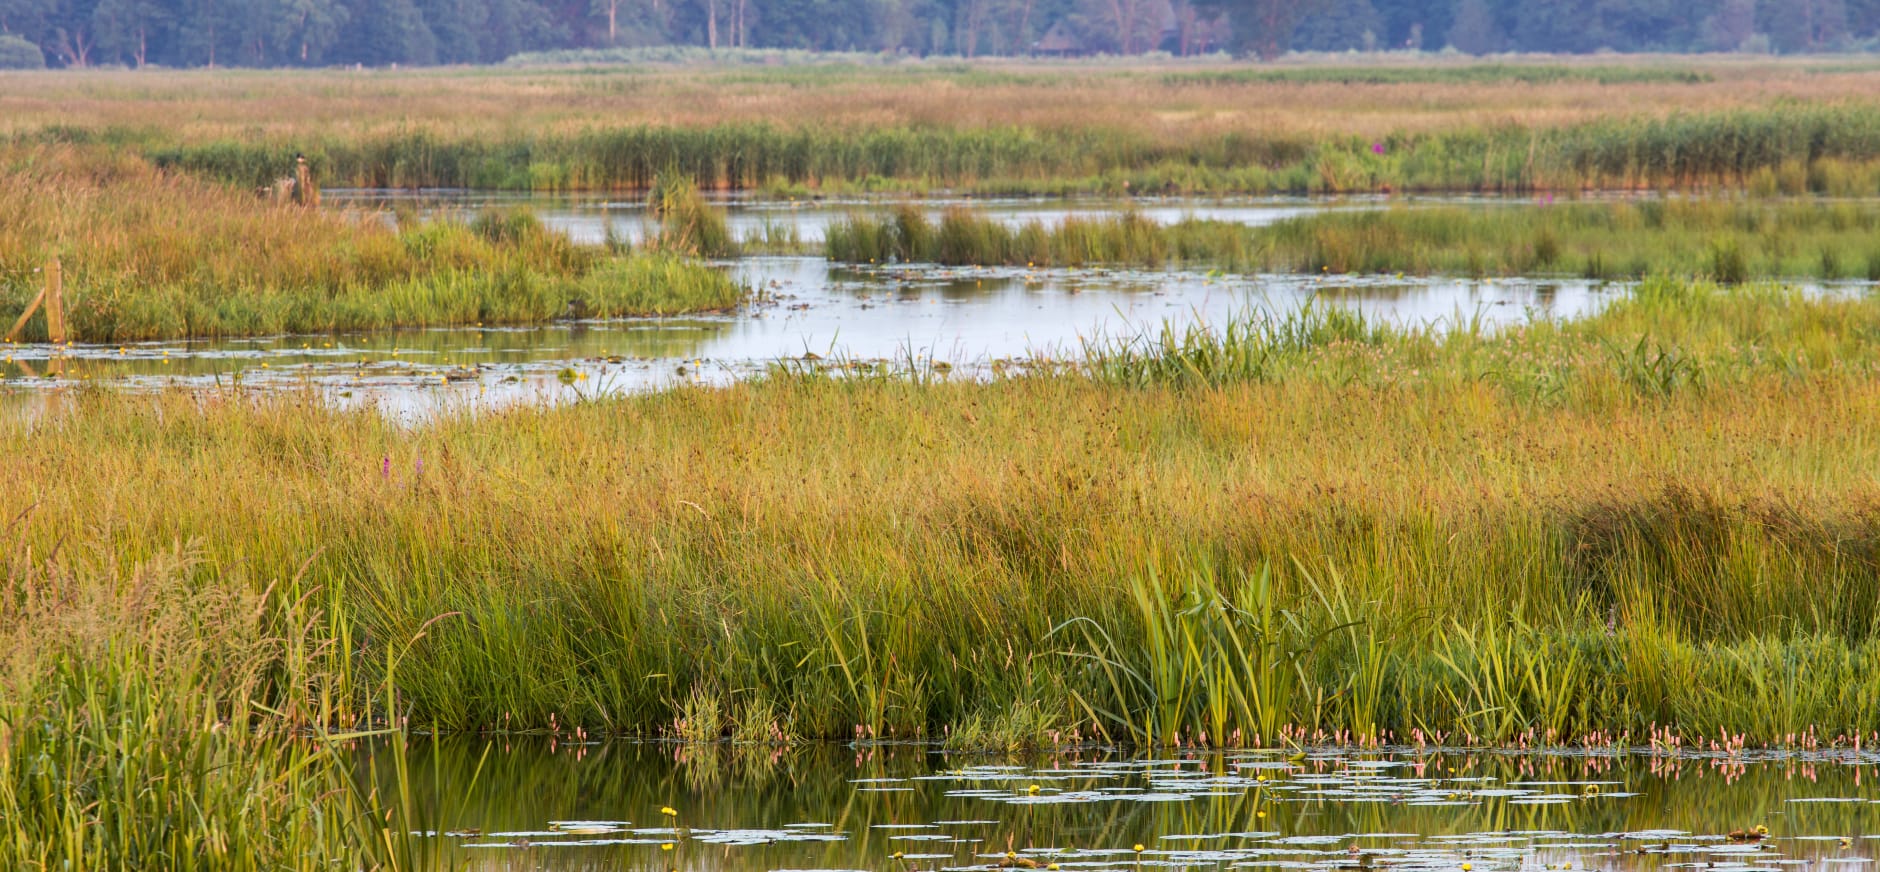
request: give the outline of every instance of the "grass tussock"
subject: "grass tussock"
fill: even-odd
[[[1653,274],[1704,276],[1728,283],[1767,278],[1880,279],[1880,209],[1855,203],[1646,200],[1609,203],[1513,204],[1472,207],[1411,205],[1375,210],[1329,211],[1252,228],[1220,221],[1188,219],[1163,227],[1131,213],[1104,219],[1071,218],[1052,226],[1037,221],[1014,226],[960,208],[947,211],[937,223],[915,208],[904,207],[888,215],[854,215],[834,223],[828,231],[824,252],[834,260],[858,263],[921,261],[955,265],[1083,266],[1091,264],[1208,266],[1243,271],[1442,274],[1473,276],[1569,275],[1595,279],[1637,278]]]
[[[1371,324],[1328,310],[1248,321],[1225,332],[1093,344],[1088,367],[981,382],[780,373],[753,384],[438,419],[416,426],[292,400],[80,393],[44,416],[0,422],[21,547],[89,550],[114,567],[145,566],[179,541],[197,543],[201,589],[254,592],[253,578],[302,576],[334,623],[331,671],[396,661],[399,709],[445,730],[586,730],[689,737],[951,737],[955,746],[1018,746],[1096,738],[1156,744],[1258,744],[1362,736],[1494,742],[1649,741],[1729,732],[1772,744],[1880,731],[1873,676],[1880,673],[1880,497],[1871,480],[1880,410],[1880,302],[1659,280],[1587,322],[1439,333]],[[377,684],[345,677],[320,705],[374,712]]]
[[[1220,234],[1206,245],[1209,252],[1228,248],[1236,234],[1223,225],[1194,223],[1166,229],[1132,211],[1106,218],[1070,218],[1053,226],[1035,220],[1015,227],[959,207],[948,209],[936,223],[915,206],[903,206],[887,217],[850,216],[831,225],[825,236],[825,254],[834,260],[861,263],[924,262],[951,264],[1066,266],[1123,263],[1155,266],[1181,259],[1182,253],[1203,247],[1190,243],[1191,232],[1204,227]]]
[[[574,245],[524,210],[487,210],[468,222],[444,220],[387,226],[373,216],[341,214],[272,205],[247,193],[158,169],[141,159],[95,148],[33,147],[0,152],[0,310],[18,313],[41,287],[36,268],[56,255],[63,262],[69,338],[86,342],[366,330],[401,326],[534,322],[560,317],[579,299],[589,312],[605,315],[647,314],[735,305],[742,293],[719,271],[671,257],[612,256],[600,249]],[[35,319],[24,338],[44,340],[43,325]]]
[[[290,580],[260,588],[216,577],[191,553],[170,548],[124,570],[105,559],[37,558],[23,550],[9,554],[0,588],[0,853],[0,861],[13,868],[261,870],[323,868],[336,861],[350,868],[407,869],[422,867],[425,849],[405,835],[413,808],[374,793],[341,753],[341,744],[364,734],[339,731],[374,719],[350,692],[368,664],[349,661],[343,616],[324,609],[338,599]]]
[[[1864,204],[1727,200],[1646,200],[1611,203],[1558,203],[1481,207],[1407,207],[1368,212],[1334,212],[1283,221],[1254,233],[1258,268],[1304,272],[1449,274],[1478,276],[1569,275],[1590,278],[1632,278],[1658,273],[1707,276],[1727,283],[1772,278],[1868,279],[1880,276],[1880,210]]]
[[[648,212],[658,223],[658,231],[652,238],[652,245],[661,250],[692,257],[725,258],[737,254],[737,247],[722,213],[708,204],[691,178],[675,173],[665,173],[658,178],[648,198]]]

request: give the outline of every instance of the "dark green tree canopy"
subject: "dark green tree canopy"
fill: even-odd
[[[1344,52],[1414,48],[1465,52],[1730,51],[1810,52],[1880,50],[1880,0],[0,0],[0,64],[28,66],[40,58],[50,66],[298,66],[490,63],[524,51],[665,44],[975,55],[1233,51],[1266,58],[1292,50]]]

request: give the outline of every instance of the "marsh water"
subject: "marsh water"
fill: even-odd
[[[8,347],[0,371],[14,391],[99,382],[142,389],[169,386],[311,389],[340,404],[369,404],[418,411],[462,405],[560,401],[610,392],[655,389],[689,382],[726,383],[782,365],[935,367],[954,377],[973,377],[1030,362],[1076,357],[1087,339],[1125,337],[1194,324],[1214,325],[1252,312],[1289,312],[1307,304],[1347,306],[1380,320],[1418,326],[1501,325],[1533,318],[1573,318],[1595,311],[1625,288],[1591,281],[1220,274],[1172,270],[961,268],[914,265],[850,268],[813,256],[756,256],[721,264],[754,293],[754,302],[734,312],[688,317],[557,322],[527,327],[421,329],[327,336],[281,336],[223,341]],[[1374,208],[1379,200],[1278,199],[1225,201],[1145,201],[1130,205],[1155,221],[1174,221],[1188,215],[1259,225],[1313,210]],[[636,237],[646,222],[638,201],[522,198],[552,227],[582,241]],[[815,243],[829,223],[862,203],[727,202],[729,221],[740,237],[771,231]],[[479,194],[413,196],[388,192],[330,192],[329,205],[389,217],[396,208],[463,213],[518,198]],[[1115,203],[978,201],[973,208],[1012,222],[1116,211]],[[949,202],[928,200],[923,207],[938,211]]]
[[[525,327],[422,329],[333,336],[283,336],[221,341],[10,347],[0,369],[15,386],[44,387],[103,381],[135,387],[192,386],[309,387],[333,398],[423,407],[465,402],[552,401],[600,392],[658,388],[689,382],[726,383],[786,362],[825,361],[867,365],[940,365],[965,376],[1042,359],[1075,357],[1086,339],[1130,336],[1168,324],[1219,324],[1243,312],[1292,310],[1313,299],[1358,308],[1371,316],[1415,323],[1476,319],[1495,324],[1534,317],[1572,317],[1592,310],[1618,292],[1590,283],[1352,279],[1320,280],[1290,276],[1226,277],[1187,272],[901,268],[857,272],[815,258],[763,257],[726,265],[761,293],[758,301],[731,313],[690,317],[564,322]]]
[[[373,189],[323,191],[323,202],[332,207],[389,216],[404,208],[426,215],[467,215],[491,206],[525,206],[541,218],[545,225],[583,243],[600,243],[610,238],[639,245],[650,227],[645,198],[605,195],[573,195],[551,196],[452,190],[404,191]],[[1150,220],[1167,225],[1188,217],[1260,226],[1291,217],[1331,210],[1377,208],[1390,202],[1386,196],[1341,197],[1132,198],[1127,204],[1103,199],[1064,200],[930,197],[912,201],[932,220],[950,208],[965,207],[978,214],[1014,225],[1035,220],[1052,225],[1072,216],[1089,218],[1113,215],[1125,207]],[[858,212],[873,212],[904,201],[857,198],[780,199],[719,194],[710,198],[723,212],[735,240],[794,240],[806,245],[821,245],[831,223]]]
[[[771,747],[687,746],[660,743],[520,744],[459,740],[411,747],[411,768],[429,824],[425,844],[474,869],[924,870],[988,868],[1402,870],[1417,872],[1524,872],[1528,870],[1760,870],[1865,868],[1880,848],[1880,754],[1848,752],[1731,757],[1656,757],[1632,753],[1456,752],[1315,750],[1301,756],[1283,752],[1133,756],[1095,752],[1020,759],[945,754],[923,745]]]

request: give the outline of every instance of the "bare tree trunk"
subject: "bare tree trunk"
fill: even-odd
[[[617,43],[617,13],[620,0],[609,0],[608,11],[608,40],[610,45]]]
[[[708,17],[707,24],[708,46],[715,51],[718,42],[717,31],[716,0],[708,0]]]
[[[964,22],[966,31],[966,39],[960,42],[963,54],[967,57],[974,57],[977,53],[978,43],[984,24],[986,0],[971,0],[967,8]]]
[[[66,58],[68,64],[77,68],[88,68],[92,42],[82,30],[74,33],[60,29],[58,32],[59,40],[57,52]]]

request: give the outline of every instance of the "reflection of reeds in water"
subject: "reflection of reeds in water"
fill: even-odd
[[[1380,759],[1383,755],[1326,754],[1285,768],[1282,754],[1251,758],[1201,755],[1151,766],[1099,755],[949,758],[937,767],[922,748],[892,759],[853,760],[846,749],[825,746],[794,751],[774,781],[740,783],[732,774],[699,783],[700,793],[685,793],[687,782],[671,773],[706,761],[653,752],[627,768],[624,760],[598,764],[613,777],[579,787],[544,777],[541,793],[522,793],[491,782],[479,791],[494,801],[481,820],[517,828],[540,825],[551,808],[657,808],[671,801],[691,828],[704,816],[723,827],[773,827],[792,822],[825,822],[848,837],[823,857],[834,866],[852,867],[922,848],[922,842],[892,838],[910,830],[879,827],[965,820],[991,823],[936,830],[982,838],[972,852],[1000,856],[1009,851],[1071,862],[1079,852],[1107,849],[1128,852],[1139,842],[1150,861],[1161,851],[1263,846],[1259,842],[1208,838],[1228,833],[1275,832],[1292,837],[1384,833],[1413,834],[1366,846],[1446,851],[1452,863],[1467,862],[1470,845],[1444,844],[1443,838],[1495,834],[1535,858],[1587,860],[1587,850],[1610,850],[1606,863],[1620,869],[1657,859],[1638,850],[1671,841],[1716,840],[1769,819],[1775,836],[1859,834],[1867,824],[1864,803],[1793,803],[1792,799],[1859,796],[1854,768],[1838,764],[1755,764],[1547,754],[1403,755],[1388,769],[1354,765],[1354,757]],[[1024,784],[1039,781],[1052,793],[1142,788],[1191,793],[1184,802],[1133,802],[1118,798],[1044,805],[1010,805],[997,798],[947,796],[950,790],[989,790],[1005,796],[1029,797]],[[1818,843],[1782,842],[1770,856],[1810,858],[1847,855],[1833,838]],[[713,853],[718,868],[773,868],[775,859],[758,848]],[[1345,843],[1264,847],[1318,853],[1327,863],[1348,860]],[[1534,845],[1565,840],[1521,833],[1585,833],[1572,841],[1611,848],[1541,849]],[[1651,830],[1688,831],[1692,839],[1613,839],[1600,835]],[[581,767],[518,751],[513,755],[565,776]],[[1165,777],[1176,771],[1235,780],[1227,789]],[[1528,805],[1520,792],[1569,795],[1570,802]],[[1266,781],[1248,784],[1248,762],[1275,766]],[[1005,771],[956,768],[964,762],[1018,765]],[[1122,777],[1107,777],[1093,762],[1121,767]],[[1149,768],[1163,773],[1153,782],[1140,774]],[[1447,805],[1419,806],[1431,794]],[[514,764],[491,763],[498,771],[512,771]],[[880,787],[910,788],[894,792],[867,792]],[[1677,769],[1648,771],[1648,762]],[[468,770],[471,759],[448,764]]]

